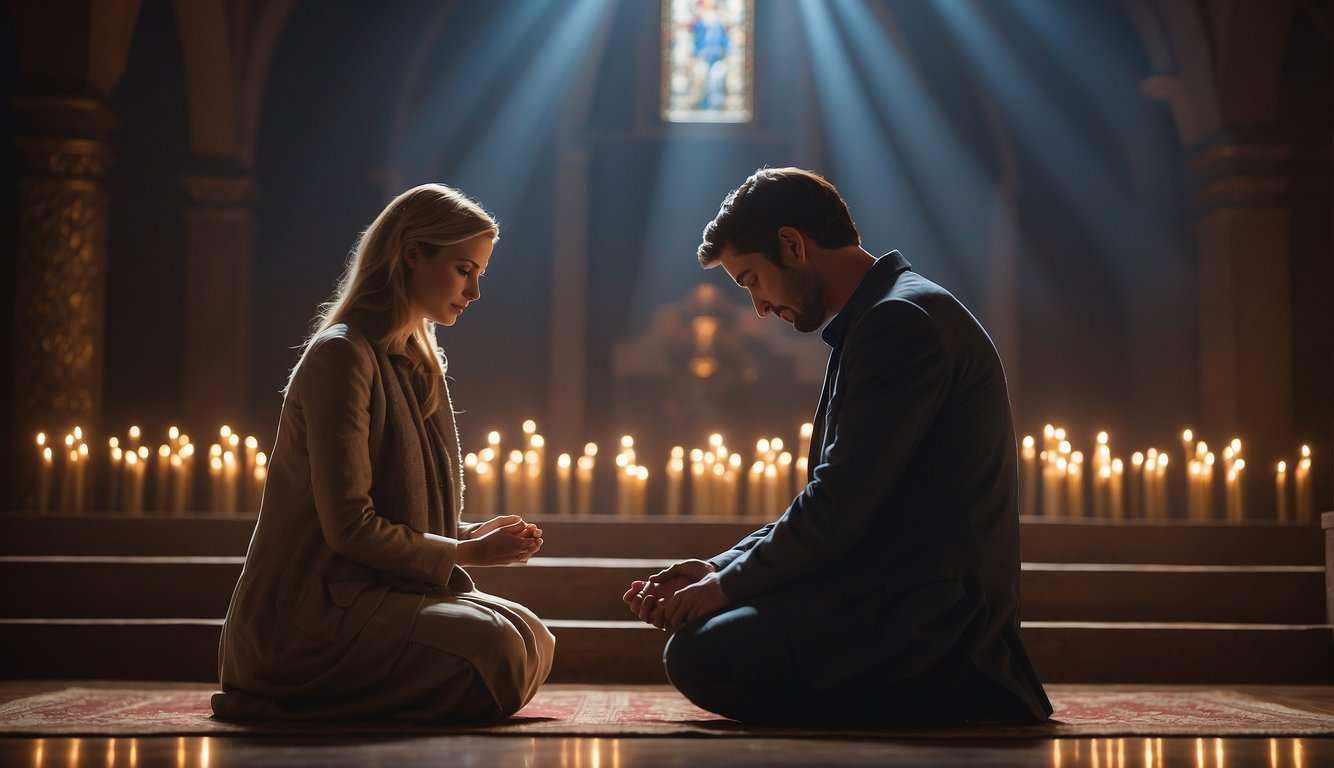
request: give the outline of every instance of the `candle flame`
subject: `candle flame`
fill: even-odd
[[[522,428],[523,432],[528,435],[532,435],[536,432],[537,426],[535,421],[531,419],[523,421]]]
[[[499,444],[501,439],[500,433],[497,431],[492,431],[488,433],[487,441],[489,445],[495,446]]]
[[[141,436],[141,432],[140,427],[136,425],[133,425],[129,428],[128,433],[129,437],[133,439],[137,439]]]
[[[723,444],[723,436],[719,433],[712,433],[709,438],[709,445],[715,448]]]
[[[1035,442],[1034,438],[1030,435],[1026,435],[1023,439],[1022,444],[1024,448],[1035,448]]]
[[[598,446],[594,442],[585,443],[584,450],[584,456],[595,457],[598,452]]]
[[[634,438],[630,435],[626,434],[621,437],[620,441],[620,445],[624,448],[632,448],[634,445]]]
[[[245,442],[245,446],[250,449],[256,449],[258,446],[258,442],[257,438],[252,435],[246,437]]]
[[[1105,445],[1108,443],[1109,437],[1108,433],[1105,431],[1100,431],[1097,435],[1096,440],[1099,445]]]
[[[1277,472],[1281,474],[1285,473],[1287,470],[1287,466],[1285,461],[1279,461],[1277,465]]]
[[[232,433],[232,431],[229,425],[223,424],[219,431],[220,436],[224,439],[229,438]]]
[[[813,433],[813,423],[807,422],[800,425],[800,436],[804,438],[810,438]]]
[[[683,459],[685,455],[684,448],[678,445],[679,446],[673,446],[670,452],[670,457],[674,459]]]
[[[51,447],[49,445],[43,449],[42,453],[43,459],[46,463],[50,464],[53,460],[53,455]]]
[[[36,436],[36,443],[40,448],[46,444],[46,436],[44,432],[38,432]]]
[[[1182,433],[1182,437],[1183,443],[1188,443],[1192,442],[1193,438],[1193,431],[1190,429],[1185,429]]]
[[[1304,458],[1311,456],[1311,450],[1309,445],[1303,444],[1300,449],[1301,454]]]
[[[567,453],[561,453],[557,459],[557,467],[563,470],[568,470],[571,466],[571,456]]]

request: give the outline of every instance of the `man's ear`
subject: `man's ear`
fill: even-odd
[[[804,263],[807,257],[806,248],[806,240],[803,234],[796,228],[789,226],[784,226],[779,228],[777,232],[780,258],[785,265],[794,266]]]

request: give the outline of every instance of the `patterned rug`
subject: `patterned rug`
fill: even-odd
[[[865,731],[812,730],[746,727],[696,708],[673,689],[663,686],[546,686],[518,716],[494,726],[420,726],[378,723],[233,725],[211,718],[208,687],[187,684],[135,687],[127,683],[119,687],[70,687],[17,699],[0,706],[0,735],[299,735],[442,734],[641,736],[868,736],[880,738],[1034,738],[1110,736],[1296,736],[1334,735],[1334,714],[1302,710],[1232,690],[1159,686],[1137,688],[1058,685],[1048,687],[1056,712],[1051,722],[1033,726],[981,726],[966,728]]]

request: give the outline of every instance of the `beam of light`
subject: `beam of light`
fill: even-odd
[[[931,5],[946,22],[946,27],[980,76],[997,95],[997,102],[1018,140],[1037,158],[1081,223],[1109,248],[1125,253],[1144,250],[1144,233],[1151,228],[1129,190],[1120,188],[1114,183],[1123,173],[1109,158],[1099,157],[1083,139],[1076,125],[1024,70],[1016,53],[1003,39],[979,6],[954,0],[933,0]],[[1077,30],[1065,30],[1066,35],[1077,35]]]
[[[859,99],[869,101],[888,134],[879,140],[897,149],[909,185],[921,193],[926,211],[935,224],[936,236],[950,247],[943,257],[985,253],[990,219],[979,213],[989,210],[995,181],[982,172],[977,158],[930,95],[900,49],[900,41],[889,38],[881,21],[875,18],[864,3],[836,3],[829,6],[831,15],[837,20],[854,58],[867,77]],[[966,275],[981,266],[975,263],[955,266]]]
[[[828,174],[851,204],[854,220],[871,250],[881,243],[890,243],[908,253],[942,253],[941,247],[930,228],[921,226],[927,214],[912,191],[901,166],[879,130],[879,121],[868,105],[853,62],[831,19],[830,5],[814,0],[799,0],[798,6],[809,52],[814,82],[833,173]]]
[[[512,80],[517,84],[507,95],[457,173],[457,182],[502,216],[515,213],[528,181],[550,151],[549,143],[541,138],[561,117],[562,108],[569,98],[573,78],[584,56],[597,47],[589,44],[610,19],[610,0],[575,0],[571,3],[559,2],[562,7],[569,5],[532,57],[523,75]]]
[[[390,149],[390,167],[404,170],[416,167],[433,167],[432,159],[441,147],[451,146],[489,94],[501,81],[503,71],[520,52],[522,43],[540,24],[550,4],[541,2],[516,3],[502,16],[496,16],[496,23],[467,36],[456,58],[467,65],[457,68],[458,76],[447,78],[447,84],[440,87],[427,86],[418,104],[411,107],[412,117],[400,130]],[[445,26],[456,20],[452,15],[442,19]]]

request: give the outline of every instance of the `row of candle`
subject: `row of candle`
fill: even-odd
[[[60,441],[51,440],[44,432],[36,435],[39,460],[36,509],[40,513],[84,514],[92,509],[133,516],[150,512],[181,515],[195,508],[195,443],[175,425],[169,428],[165,441],[155,449],[145,443],[142,428],[132,425],[123,436],[111,436],[107,441],[104,484],[93,490],[93,453],[81,427],[77,426]],[[219,442],[212,444],[207,454],[208,492],[202,504],[211,511],[227,514],[257,511],[267,475],[267,459],[254,436],[242,437],[225,425],[219,429]]]
[[[805,484],[811,424],[804,424],[799,431],[798,454],[795,460],[780,436],[758,440],[753,462],[747,465],[740,454],[729,449],[720,433],[710,434],[707,447],[686,448],[679,445],[671,449],[664,473],[664,515],[677,516],[684,514],[724,517],[777,514]],[[544,511],[546,485],[545,440],[532,420],[523,423],[523,449],[511,449],[500,473],[494,468],[503,452],[500,432],[489,432],[485,449],[464,456],[466,502],[470,518],[482,519],[501,514],[533,515]],[[593,482],[599,446],[589,442],[578,457],[562,452],[554,463],[556,515],[590,515],[593,508]],[[648,511],[648,488],[652,471],[639,460],[633,435],[622,435],[615,459],[615,503],[609,507],[618,514],[643,515]]]
[[[1128,466],[1121,458],[1112,458],[1109,434],[1101,431],[1095,438],[1090,487],[1086,489],[1083,451],[1073,449],[1065,429],[1048,424],[1043,429],[1041,448],[1034,436],[1025,436],[1021,443],[1020,505],[1022,514],[1080,518],[1090,516],[1087,501],[1091,499],[1091,517],[1110,519],[1140,518],[1159,521],[1169,517],[1168,469],[1170,462],[1168,453],[1153,447],[1133,453]],[[1247,465],[1241,440],[1235,437],[1223,450],[1220,462],[1204,440],[1197,441],[1189,428],[1182,433],[1185,473],[1185,519],[1201,521],[1216,519],[1238,522],[1247,518],[1244,485]],[[1277,521],[1309,522],[1315,518],[1310,477],[1311,447],[1302,444],[1295,474],[1295,517],[1288,514],[1287,461],[1278,462],[1276,476]],[[1215,468],[1219,467],[1223,488],[1221,509],[1215,502]]]
[[[94,455],[79,426],[59,441],[38,433],[39,467],[37,510],[80,514],[93,506],[134,516],[150,511],[183,515],[194,503],[194,443],[176,427],[169,428],[166,441],[152,450],[137,426],[108,441],[105,495],[95,500],[89,487]],[[1090,461],[1068,441],[1066,430],[1048,424],[1039,441],[1027,435],[1021,443],[1020,513],[1053,517],[1162,520],[1169,518],[1168,453],[1154,448],[1134,453],[1128,463],[1112,456],[1108,433],[1098,433]],[[806,484],[811,424],[800,426],[795,452],[778,436],[759,439],[751,462],[729,449],[720,433],[711,434],[705,447],[672,447],[663,473],[664,515],[775,517]],[[468,517],[477,520],[509,512],[530,517],[552,511],[559,515],[591,515],[593,508],[593,483],[598,447],[588,442],[579,457],[562,452],[554,464],[554,508],[548,506],[546,441],[532,420],[523,423],[523,445],[504,454],[499,432],[490,432],[485,450],[465,456]],[[1246,461],[1239,438],[1224,446],[1220,459],[1188,429],[1181,434],[1185,463],[1185,519],[1246,520]],[[258,510],[267,473],[267,460],[253,435],[245,438],[223,425],[204,462],[208,477],[206,508],[225,515]],[[1294,462],[1279,461],[1275,478],[1276,520],[1308,522],[1314,519],[1310,447],[1303,444]],[[650,469],[639,461],[632,435],[624,435],[615,459],[616,503],[602,506],[620,514],[647,514]]]

